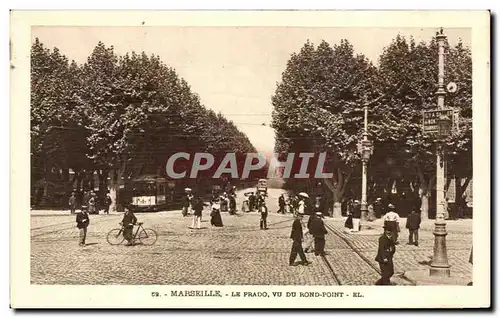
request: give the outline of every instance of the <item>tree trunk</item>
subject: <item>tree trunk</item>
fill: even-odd
[[[338,183],[332,184],[331,180],[325,179],[323,179],[325,184],[332,193],[333,201],[332,217],[335,218],[342,218],[341,203],[343,195],[342,187],[343,186]]]
[[[422,193],[421,198],[421,219],[424,220],[428,220],[429,218],[429,194],[426,190],[426,192]]]
[[[72,188],[72,184],[70,184],[69,169],[67,168],[63,168],[62,171],[63,180],[64,184],[64,193],[65,197],[64,197],[66,200],[66,196],[71,192]],[[70,187],[71,185],[71,189]]]
[[[107,180],[108,174],[107,170],[99,170],[99,175],[98,173],[99,179],[99,192],[102,196],[103,195],[106,193],[107,189]]]
[[[338,219],[342,218],[342,213],[341,204],[342,196],[339,190],[340,189],[334,189],[333,194],[333,204],[332,217]]]
[[[119,196],[119,182],[117,182],[117,177],[118,173],[114,170],[110,170],[109,175],[110,181],[108,190],[112,201],[110,206],[110,210],[113,212],[117,212],[117,203]]]
[[[93,169],[90,173],[90,187],[91,191],[94,191],[95,189],[95,180],[94,176],[95,172]]]
[[[75,178],[74,178],[76,182],[76,191],[79,193],[81,190],[82,185],[82,181],[81,172],[79,171],[75,171]]]

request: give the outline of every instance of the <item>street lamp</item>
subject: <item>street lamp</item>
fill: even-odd
[[[433,253],[433,257],[430,269],[430,276],[446,277],[450,277],[450,267],[448,263],[446,244],[446,233],[445,211],[445,197],[444,193],[445,189],[445,163],[444,152],[442,151],[443,145],[439,145],[436,150],[436,215],[435,228],[433,233],[435,237]],[[444,110],[444,100],[446,93],[444,89],[444,45],[446,37],[442,29],[436,35],[439,50],[438,53],[439,60],[438,67],[438,91],[436,92],[437,98],[438,110]],[[442,141],[451,131],[452,122],[449,117],[442,115],[436,119],[438,136]]]
[[[367,164],[370,157],[373,153],[373,144],[368,138],[368,126],[367,122],[368,112],[368,106],[369,105],[365,104],[364,109],[364,125],[363,140],[358,143],[358,151],[361,157],[362,163],[362,186],[361,205],[360,210],[361,208],[361,217],[362,219],[366,216],[367,212]]]
[[[437,121],[438,131],[438,135],[440,139],[444,139],[450,134],[452,127],[452,121],[448,116],[444,115],[441,115]]]

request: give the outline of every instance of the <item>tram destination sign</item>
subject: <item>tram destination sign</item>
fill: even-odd
[[[439,129],[437,120],[442,116],[446,116],[452,120],[452,128],[457,124],[456,116],[458,115],[458,110],[451,108],[447,108],[445,109],[439,109],[423,111],[423,129],[424,133],[428,133],[430,134],[437,133]]]

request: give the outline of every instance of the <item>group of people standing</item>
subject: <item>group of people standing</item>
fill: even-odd
[[[93,214],[99,214],[100,209],[102,208],[104,214],[109,214],[109,209],[112,203],[112,200],[108,192],[102,201],[102,202],[94,191],[84,191],[82,196],[80,200],[77,196],[75,191],[73,191],[70,196],[68,203],[70,210],[70,214],[75,214],[76,210],[79,206],[86,206],[88,210],[88,213]]]
[[[222,199],[219,195],[214,195],[211,199],[209,204],[204,203],[203,199],[201,196],[194,194],[190,188],[186,188],[185,193],[183,197],[182,216],[186,217],[192,212],[193,216],[193,220],[190,228],[197,229],[201,229],[201,224],[203,211],[205,206],[211,206],[211,212],[210,214],[211,218],[210,222],[212,226],[219,227],[223,226],[222,218],[220,213],[221,211],[221,203]]]

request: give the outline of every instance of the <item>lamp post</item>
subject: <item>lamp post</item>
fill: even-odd
[[[435,228],[433,233],[435,237],[432,263],[430,269],[430,276],[450,277],[450,267],[448,263],[446,244],[446,233],[445,211],[444,212],[445,204],[445,163],[444,152],[442,152],[443,146],[439,145],[436,151],[436,215]],[[438,54],[439,58],[438,71],[438,91],[436,92],[437,98],[438,110],[443,110],[446,92],[444,88],[444,45],[446,37],[442,30],[436,35],[439,50]],[[447,136],[451,130],[451,119],[446,116],[441,116],[437,119],[438,131],[438,137],[441,139]]]
[[[368,104],[365,104],[364,109],[364,124],[363,139],[358,145],[358,150],[361,156],[362,164],[362,184],[361,205],[360,210],[361,208],[361,218],[364,219],[367,214],[367,164],[369,159],[373,152],[373,148],[372,143],[368,138]]]

